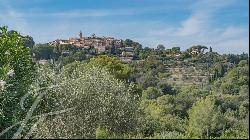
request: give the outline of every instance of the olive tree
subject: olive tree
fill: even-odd
[[[107,69],[97,66],[90,67],[90,66],[79,65],[79,67],[75,66],[73,69],[69,67],[64,68],[65,72],[60,73],[61,80],[55,88],[51,90],[52,94],[48,95],[55,97],[55,110],[65,110],[72,107],[74,109],[64,114],[47,117],[38,127],[35,138],[95,138],[97,128],[104,128],[110,136],[113,134],[120,134],[136,132],[137,119],[137,95],[133,94],[133,85],[127,85],[110,74]],[[71,73],[67,73],[69,68]],[[71,74],[71,76],[67,75]]]

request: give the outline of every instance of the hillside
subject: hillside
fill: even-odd
[[[220,54],[207,47],[202,45],[195,45],[184,51],[180,51],[180,47],[174,47],[167,49],[162,45],[158,45],[157,49],[143,47],[138,43],[129,39],[121,40],[119,47],[112,43],[106,46],[103,52],[98,51],[98,46],[91,45],[87,47],[67,43],[61,44],[32,44],[32,38],[22,36],[16,32],[9,32],[6,26],[0,29],[0,138],[91,138],[129,138],[150,139],[154,138],[167,139],[189,139],[193,138],[206,139],[244,139],[249,138],[248,133],[249,128],[247,125],[249,117],[249,59],[248,54]],[[97,39],[94,35],[90,40]]]

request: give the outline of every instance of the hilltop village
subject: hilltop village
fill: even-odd
[[[123,40],[119,40],[112,38],[114,37],[104,37],[106,36],[100,37],[96,36],[94,33],[90,36],[88,37],[84,37],[82,32],[80,30],[79,37],[80,38],[69,38],[68,40],[58,39],[54,41],[47,43],[50,45],[55,46],[69,44],[77,46],[77,47],[88,48],[91,46],[94,46],[98,51],[100,53],[105,51],[106,46],[111,45],[113,42],[118,48],[121,47],[121,41]]]
[[[53,47],[64,45],[73,45],[79,48],[84,49],[89,49],[92,47],[96,49],[98,54],[104,53],[108,48],[110,46],[114,47],[116,49],[124,49],[120,57],[122,61],[132,61],[134,54],[133,55],[134,48],[132,47],[127,47],[123,45],[123,40],[121,39],[116,39],[112,37],[104,37],[106,36],[100,37],[96,36],[94,33],[90,36],[88,37],[84,37],[82,31],[79,32],[79,37],[77,38],[69,38],[68,40],[62,39],[58,39],[48,43],[48,45],[55,46]],[[65,51],[64,54],[69,53],[68,51]]]
[[[83,36],[83,34],[81,30],[79,33],[79,37],[72,37],[67,40],[68,39],[57,39],[46,44],[50,45],[48,46],[58,47],[67,45],[71,45],[83,50],[90,50],[88,49],[94,48],[95,49],[97,54],[103,54],[107,53],[111,48],[113,50],[111,51],[116,51],[115,55],[119,57],[123,62],[130,62],[133,60],[138,60],[138,56],[136,58],[135,51],[142,48],[142,45],[137,42],[133,42],[132,40],[128,39],[124,41],[124,40],[120,39],[116,39],[113,37],[108,36],[108,37],[103,36],[101,37],[95,36],[97,35],[93,33],[92,35],[87,37]],[[166,55],[170,57],[174,57],[177,61],[183,55],[187,55],[186,53],[188,53],[188,55],[195,55],[203,54],[206,49],[208,49],[207,47],[197,45],[199,46],[194,46],[184,52],[180,52],[180,47],[174,47],[171,49],[165,49],[165,46],[164,48]],[[147,49],[153,51],[163,51],[161,47],[157,47],[156,49],[152,48],[145,48],[147,51]],[[66,55],[72,53],[67,49],[62,52],[62,54]],[[210,47],[209,51],[212,52],[212,48]],[[118,54],[117,52],[118,49]]]

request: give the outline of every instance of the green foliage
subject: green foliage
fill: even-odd
[[[102,128],[99,126],[96,130],[96,139],[107,139],[108,138],[108,134],[107,129]]]
[[[24,38],[23,36],[24,46],[31,48],[35,45],[35,42],[34,42],[32,37],[30,36],[25,36]]]
[[[242,65],[245,63],[243,63],[237,67],[234,68],[229,71],[227,75],[220,80],[216,81],[215,86],[220,88],[221,93],[226,94],[238,94],[241,86],[248,85],[249,81],[249,75],[248,77],[249,71],[249,69],[248,64]]]
[[[19,121],[23,120],[26,110],[22,109],[19,104],[20,100],[27,92],[34,77],[34,73],[35,69],[34,65],[29,54],[29,48],[25,46],[21,35],[14,31],[8,33],[7,27],[1,27],[0,30],[0,78],[1,82],[6,82],[0,85],[0,108],[1,112],[0,119],[0,132]],[[9,138],[10,135],[14,133],[14,129],[10,130],[12,131],[8,131],[8,133],[0,137],[3,138]],[[25,107],[31,106],[30,105],[32,97],[28,97],[25,103]]]
[[[221,139],[247,139],[249,138],[248,133],[248,129],[247,131],[245,124],[246,126],[246,122],[240,121],[234,124],[236,125],[234,126],[233,127],[229,129],[224,131],[220,138]]]
[[[48,44],[37,44],[31,49],[30,53],[33,57],[36,60],[47,59],[45,60],[52,59],[55,61],[59,61],[63,62],[64,65],[71,63],[75,61],[82,61],[87,59],[87,52],[88,54],[92,53],[91,51],[91,47],[88,49],[81,49],[73,45],[68,45],[52,46]]]
[[[187,115],[187,110],[189,110],[195,102],[196,102],[202,98],[208,95],[209,93],[208,91],[200,89],[200,87],[196,86],[188,86],[181,88],[181,89],[177,95],[176,96],[176,103],[175,101],[176,107],[176,114],[182,118],[185,118]]]
[[[81,51],[79,52],[77,52],[72,55],[64,57],[63,60],[64,65],[67,64],[69,64],[76,61],[81,61],[86,60],[86,57],[85,52]]]
[[[133,91],[132,86],[127,86],[122,82],[114,78],[106,69],[95,66],[91,67],[85,67],[84,68],[78,67],[71,73],[71,78],[67,78],[67,73],[57,76],[61,78],[58,84],[58,87],[52,90],[56,98],[57,104],[56,110],[65,109],[72,107],[75,107],[75,109],[69,113],[56,116],[48,119],[40,126],[36,137],[41,138],[51,137],[54,138],[60,137],[61,138],[95,138],[96,129],[99,125],[105,127],[109,132],[113,132],[117,134],[132,133],[136,132],[136,123],[137,107],[136,94],[129,94]]]
[[[165,46],[161,44],[160,43],[157,47],[158,50],[165,50]]]
[[[160,90],[154,87],[148,87],[147,89],[142,92],[142,98],[145,99],[154,99],[158,98],[158,97],[163,95],[163,92]]]
[[[174,53],[176,53],[180,52],[180,47],[174,47],[170,50]]]
[[[104,67],[108,69],[115,77],[119,79],[124,80],[128,79],[132,70],[129,66],[128,64],[125,64],[118,59],[114,57],[109,57],[105,55],[102,55],[91,59],[90,60],[88,64],[89,66],[93,66],[94,65]]]
[[[152,71],[149,71],[142,76],[136,79],[136,81],[138,84],[140,88],[145,89],[148,87],[152,86],[153,87],[157,85],[158,81],[157,77],[154,76]]]
[[[249,100],[249,62],[247,54],[234,55],[230,54],[221,55],[212,51],[211,46],[209,52],[203,53],[207,46],[195,45],[182,53],[179,46],[168,49],[159,44],[156,50],[148,47],[143,48],[138,42],[127,39],[118,45],[115,41],[106,47],[107,51],[97,55],[97,49],[92,46],[85,48],[72,45],[63,45],[51,46],[47,44],[38,44],[33,47],[34,42],[31,36],[20,36],[16,31],[8,31],[4,26],[0,31],[0,132],[12,125],[23,120],[29,108],[34,100],[42,96],[32,115],[32,119],[28,121],[19,138],[95,138],[99,139],[116,138],[164,139],[193,138],[228,138],[248,138]],[[118,59],[125,47],[133,47],[134,61],[127,64]],[[34,66],[30,54],[33,56],[33,60],[53,59],[53,63]],[[0,138],[11,138],[20,124],[5,133]],[[31,127],[35,128],[37,124],[37,129],[32,129],[32,135],[25,137]],[[45,115],[43,122],[37,123],[42,114]],[[52,115],[55,111],[57,114]],[[197,81],[202,78],[202,81]]]
[[[153,134],[165,132],[178,132],[183,133],[184,131],[184,125],[185,121],[178,116],[177,117],[178,108],[176,104],[176,100],[175,96],[171,95],[163,95],[154,100],[142,100],[141,103],[140,107],[143,111],[144,112],[147,119],[142,121],[143,127],[144,125],[147,129],[142,131],[143,135],[148,137],[149,136],[153,136]],[[146,121],[148,120],[152,120],[150,121]]]
[[[51,46],[44,44],[39,44],[37,45],[33,48],[31,49],[31,53],[35,59],[36,58],[37,60],[44,59],[51,59],[53,58],[58,59],[59,55],[59,53],[55,52],[54,48]]]
[[[208,138],[215,137],[220,135],[223,129],[225,124],[225,120],[220,112],[217,111],[214,106],[214,98],[210,96],[208,96],[204,99],[202,99],[196,102],[190,110],[188,111],[189,119],[187,130],[187,135],[192,138]]]
[[[169,131],[166,132],[158,133],[153,137],[148,138],[151,139],[151,138],[154,139],[186,139],[186,137],[181,133],[173,131],[174,132],[167,132]]]
[[[177,93],[176,92],[174,88],[169,84],[165,82],[159,82],[157,85],[158,88],[165,94],[169,94],[173,95]]]
[[[211,65],[210,71],[212,71],[211,74],[212,72],[212,76],[210,78],[210,82],[212,82],[220,78],[221,77],[223,77],[227,71],[227,65],[226,65],[222,63],[215,63],[212,67]]]
[[[238,64],[241,60],[248,60],[248,54],[242,53],[244,54],[240,54],[234,55],[236,54],[230,54],[226,56],[227,61],[234,64]]]

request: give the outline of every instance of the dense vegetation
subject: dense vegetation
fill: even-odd
[[[34,45],[32,38],[28,36],[24,37],[14,31],[8,31],[6,27],[2,27],[0,31],[0,138],[177,138],[237,138],[248,138],[249,100],[249,61],[248,54],[235,55],[231,54],[223,55],[213,52],[211,46],[208,52],[203,51],[209,48],[201,45],[193,46],[181,53],[179,46],[167,50],[161,43],[156,49],[144,48],[138,43],[128,39],[123,42],[124,46],[134,47],[134,61],[130,63],[125,63],[119,60],[119,55],[123,50],[110,45],[108,50],[101,54],[97,54],[95,48],[82,49],[69,45],[65,45],[54,47],[44,44]],[[182,75],[184,79],[177,81],[175,76],[180,76],[178,72],[182,67],[188,75]],[[39,60],[52,60],[45,64],[38,64]],[[189,53],[196,49],[196,54]]]

